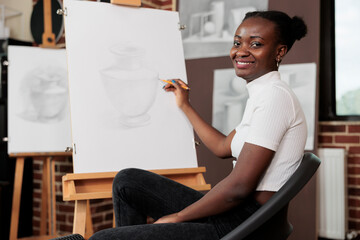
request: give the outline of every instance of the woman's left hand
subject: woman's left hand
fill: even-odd
[[[155,220],[154,224],[165,223],[177,223],[182,221],[179,218],[178,213],[172,213],[174,214],[167,215],[160,218],[156,221]]]

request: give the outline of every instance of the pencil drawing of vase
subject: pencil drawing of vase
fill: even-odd
[[[24,79],[20,88],[21,94],[23,97],[23,109],[19,115],[19,116],[25,120],[47,123],[62,121],[66,115],[68,108],[68,91],[66,74],[66,70],[56,67],[48,66],[45,67],[34,69],[28,73]]]
[[[148,112],[154,102],[156,96],[157,88],[159,82],[158,73],[150,69],[146,68],[142,60],[145,54],[145,50],[136,46],[126,43],[113,46],[109,49],[111,54],[115,60],[111,66],[100,70],[100,73],[105,90],[110,101],[115,108],[120,114],[120,122],[127,127],[135,127],[144,126],[150,123],[151,118]]]

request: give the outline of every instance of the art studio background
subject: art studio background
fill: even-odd
[[[347,196],[342,207],[346,219],[340,223],[347,231],[360,233],[360,127],[359,118],[332,118],[328,110],[328,92],[323,89],[334,89],[330,82],[333,73],[330,69],[332,65],[326,47],[332,48],[330,44],[320,36],[331,38],[330,24],[326,24],[332,7],[325,3],[333,1],[309,0],[300,1],[294,0],[221,1],[211,0],[142,0],[143,7],[155,8],[170,11],[175,9],[179,11],[181,21],[188,26],[182,33],[187,76],[191,89],[190,99],[193,105],[204,119],[225,132],[239,119],[231,118],[231,109],[240,109],[241,105],[231,104],[234,100],[245,101],[240,99],[245,94],[242,86],[234,85],[233,81],[234,77],[228,72],[232,65],[228,56],[231,44],[231,33],[244,11],[254,9],[263,10],[267,9],[284,11],[291,16],[296,15],[303,17],[308,26],[308,35],[301,41],[297,42],[281,64],[295,68],[287,72],[289,84],[291,80],[299,90],[299,94],[306,94],[305,105],[310,128],[307,150],[316,153],[319,148],[331,148],[344,149],[346,154],[343,159],[346,184],[345,189]],[[3,63],[8,61],[8,45],[38,47],[39,43],[33,34],[37,31],[30,26],[37,0],[0,0],[0,47],[1,65],[0,113],[0,239],[7,239],[9,234],[11,205],[15,166],[15,158],[9,158],[8,139],[11,123],[7,121],[10,113],[8,86],[12,84],[9,80],[8,71],[10,67]],[[42,161],[30,158],[25,161],[25,166],[19,224],[19,237],[38,235],[40,231],[41,199]],[[314,178],[290,204],[289,219],[295,227],[290,239],[297,240],[325,238],[333,239],[322,232],[317,222],[319,218],[319,204],[316,178]],[[62,197],[61,176],[73,172],[73,163],[71,158],[56,158],[55,170],[56,190],[57,231],[61,234],[68,234],[72,232],[74,206],[73,202],[63,202]],[[205,180],[213,186],[227,175],[232,169],[232,159],[217,159],[201,143],[196,149],[198,165],[206,167]],[[110,200],[93,200],[91,204],[91,212],[95,231],[112,226],[112,204]],[[297,67],[309,66],[310,70],[300,69],[300,73],[310,72],[310,82],[302,82],[298,77]],[[66,45],[63,30],[60,26],[57,35],[57,44],[63,47]],[[34,118],[43,123],[50,119],[28,113],[22,116],[27,121]],[[226,122],[218,113],[226,112],[230,120]],[[229,94],[222,94],[216,91],[220,89],[232,92]],[[221,86],[217,88],[220,78],[225,79]],[[205,47],[200,49],[200,45]],[[231,99],[226,98],[231,95]]]

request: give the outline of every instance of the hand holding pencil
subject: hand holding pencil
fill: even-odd
[[[189,91],[190,89],[182,80],[178,79],[173,79],[171,80],[161,80],[167,83],[169,83],[164,86],[164,90],[167,92],[173,92],[175,96],[177,105],[181,109],[183,109],[185,106],[190,105],[189,100]]]
[[[162,81],[169,84],[173,85],[177,83],[184,89],[189,91],[190,89],[186,84],[181,81],[177,82],[173,79],[174,80],[167,80],[161,79],[161,81]]]

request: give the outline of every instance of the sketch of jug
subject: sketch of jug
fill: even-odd
[[[105,90],[110,101],[120,114],[120,121],[124,126],[133,127],[143,126],[150,123],[150,116],[148,112],[154,102],[156,95],[159,77],[157,72],[146,68],[142,60],[145,54],[145,50],[130,44],[123,43],[116,45],[109,49],[115,60],[111,66],[100,70],[100,73]]]
[[[66,74],[66,70],[53,66],[44,67],[33,69],[27,74],[21,85],[20,90],[22,92],[23,100],[23,109],[19,115],[19,116],[25,120],[44,122],[55,122],[60,121],[64,118],[68,104],[68,92]]]

